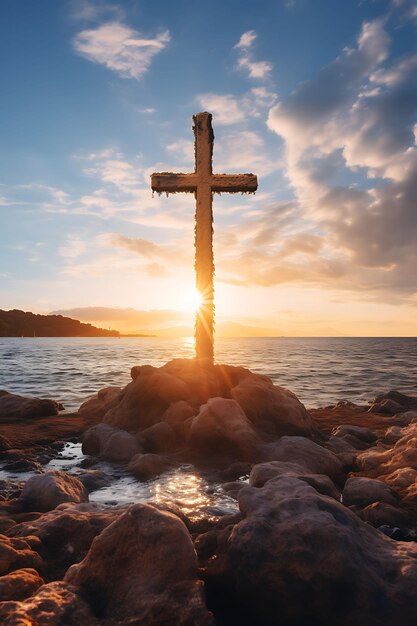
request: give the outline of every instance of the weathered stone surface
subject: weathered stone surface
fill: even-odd
[[[6,575],[0,577],[0,603],[5,601],[16,600],[22,600],[33,594],[38,588],[44,584],[43,578],[39,575],[37,571],[31,568],[24,568],[12,572]]]
[[[36,594],[20,602],[0,602],[0,623],[4,626],[98,626],[98,622],[91,612],[89,607],[74,591],[71,587],[63,582],[52,582],[39,588]]]
[[[204,454],[204,458],[217,458],[222,455],[243,460],[254,458],[259,441],[257,434],[240,406],[235,400],[220,398],[210,398],[207,403],[202,406],[199,413],[192,421],[190,431],[190,438],[189,443],[192,449],[201,450]]]
[[[31,478],[26,482],[21,495],[21,501],[26,510],[39,511],[49,511],[55,508],[60,504],[67,502],[79,503],[88,501],[88,494],[83,484],[75,477],[61,471],[49,471],[44,474],[37,475]]]
[[[308,434],[312,432],[313,424],[309,414],[293,393],[281,387],[275,386],[269,380],[259,376],[253,375],[245,378],[231,390],[231,397],[237,401],[250,421],[261,431],[274,436],[285,435]]]
[[[4,392],[0,397],[0,417],[30,418],[35,418],[56,415],[63,407],[58,403],[50,399],[28,398],[15,394]]]
[[[313,487],[320,493],[333,498],[339,501],[340,497],[340,493],[329,476],[322,474],[318,474],[306,473],[306,469],[296,463],[278,461],[268,462],[254,465],[250,474],[249,481],[250,485],[256,487],[263,487],[268,481],[277,477],[297,477]]]
[[[371,429],[354,425],[350,425],[346,424],[337,426],[332,432],[332,436],[345,438],[346,437],[353,437],[357,440],[363,441],[368,444],[371,444],[376,441],[377,437],[375,433]]]
[[[147,452],[167,452],[175,448],[179,442],[179,438],[173,428],[167,422],[159,422],[140,432],[140,443]]]
[[[365,521],[377,528],[383,525],[387,525],[391,527],[406,526],[410,524],[414,525],[412,517],[409,513],[397,505],[395,506],[382,501],[370,504],[363,509],[356,512]]]
[[[294,476],[269,480],[262,489],[246,487],[239,492],[240,507],[245,518],[234,527],[227,544],[237,599],[254,622],[269,626],[277,624],[319,624],[325,626],[363,624],[371,626],[389,626],[401,616],[401,625],[411,626],[417,621],[417,606],[414,600],[417,581],[417,545],[394,542],[360,520],[357,516],[335,500],[321,495],[309,485]]]
[[[116,405],[120,398],[121,392],[121,387],[107,387],[100,390],[92,397],[88,399],[82,404],[78,410],[79,413],[95,420],[101,420],[104,416],[112,407]]]
[[[122,392],[120,402],[106,413],[104,419],[105,423],[130,431],[142,430],[161,420],[163,415],[171,403],[181,400],[187,400],[189,392],[186,384],[175,376],[152,368],[151,372],[141,372]]]
[[[10,440],[2,435],[0,435],[0,452],[6,451],[12,447]]]
[[[126,431],[115,428],[107,424],[101,423],[93,426],[84,433],[82,446],[82,450],[84,454],[95,456],[107,461],[122,463],[128,463],[133,456],[139,453],[142,449],[135,437]]]
[[[40,546],[40,542],[38,538],[31,536],[27,536],[23,538],[11,538],[4,535],[0,535],[0,575],[6,574],[14,570],[22,568],[30,568],[39,569],[42,565],[42,560],[37,551]]]
[[[393,506],[398,505],[398,497],[390,487],[383,482],[369,478],[363,477],[351,477],[346,482],[342,494],[342,502],[347,506],[354,505],[360,507],[365,507],[376,502],[384,502]]]
[[[266,461],[282,461],[296,463],[304,469],[305,473],[310,474],[323,474],[335,480],[341,479],[342,471],[342,466],[340,461],[334,453],[304,437],[296,437],[284,436],[274,443],[263,446],[263,456]]]
[[[85,487],[89,494],[90,493],[96,490],[110,485],[113,480],[111,476],[107,474],[103,471],[94,469],[84,471],[82,474],[78,474],[77,477],[82,483]]]
[[[163,624],[204,626],[213,623],[202,598],[202,584],[198,577],[197,561],[192,542],[185,525],[174,515],[160,511],[148,505],[137,504],[131,507],[95,539],[88,554],[82,562],[71,567],[65,577],[66,582],[73,584],[103,617],[110,617],[120,623],[130,620],[151,626]]]
[[[147,453],[145,454],[138,454],[133,457],[127,466],[127,470],[139,480],[145,481],[153,478],[169,470],[173,467],[169,460],[159,454]]]
[[[398,413],[406,411],[413,411],[417,410],[417,398],[405,395],[397,391],[390,391],[390,392],[377,396],[371,405],[368,411],[372,412],[390,415],[395,415]]]
[[[44,567],[50,579],[58,579],[63,577],[69,566],[83,559],[87,553],[93,540],[102,530],[116,519],[122,513],[117,509],[103,509],[94,503],[72,504],[60,504],[57,508],[42,515],[38,519],[18,524],[11,531],[18,542],[17,536],[24,540],[28,534],[41,543],[45,561]]]

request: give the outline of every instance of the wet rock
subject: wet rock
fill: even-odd
[[[105,414],[116,405],[120,398],[121,392],[121,387],[107,387],[98,391],[96,395],[88,399],[82,404],[78,410],[79,413],[88,417],[94,420],[102,420]]]
[[[98,622],[91,612],[89,607],[74,591],[70,586],[62,582],[52,582],[39,588],[36,594],[20,602],[0,602],[0,621],[3,626],[22,626],[26,625],[37,626],[98,626]]]
[[[136,504],[103,531],[94,541],[88,554],[82,562],[71,567],[65,576],[65,581],[75,586],[89,601],[98,615],[123,623],[128,621],[155,626],[162,624],[205,626],[213,623],[204,603],[202,593],[202,583],[198,577],[197,559],[190,536],[184,524],[174,515],[160,511],[148,505]]]
[[[369,478],[363,477],[351,477],[346,482],[342,494],[342,502],[347,506],[354,505],[359,507],[363,507],[376,502],[384,502],[393,506],[398,505],[398,497],[390,487],[383,482]]]
[[[274,437],[283,435],[310,434],[313,427],[312,419],[305,408],[293,393],[281,387],[275,386],[269,380],[259,376],[253,375],[244,379],[236,386],[230,392],[232,398],[237,401],[248,418],[256,428]]]
[[[144,481],[152,479],[169,470],[173,467],[172,463],[165,457],[157,454],[149,453],[144,454],[137,454],[132,458],[127,467],[128,472],[129,472],[139,480]]]
[[[91,469],[77,475],[77,477],[82,483],[88,492],[89,493],[102,488],[108,486],[112,483],[112,477],[100,470]]]
[[[82,452],[85,454],[96,456],[103,460],[121,463],[128,463],[133,456],[141,451],[141,447],[135,437],[126,431],[115,428],[107,424],[100,423],[91,427],[84,433],[82,447]]]
[[[189,443],[192,449],[203,452],[205,460],[222,456],[246,460],[254,458],[259,442],[259,438],[245,414],[237,402],[231,399],[217,398],[210,398],[206,404],[202,406],[199,413],[192,421],[190,431],[190,438]]]
[[[26,510],[49,511],[55,508],[60,504],[67,502],[79,503],[88,501],[88,494],[83,484],[76,478],[64,472],[58,471],[49,471],[44,474],[38,475],[31,478],[25,483],[21,496],[22,505]]]
[[[44,580],[40,576],[37,571],[31,568],[23,568],[25,569],[20,569],[3,576],[0,576],[0,603],[5,601],[14,600],[22,600],[35,593],[38,588],[44,584]]]
[[[296,437],[284,436],[274,443],[265,445],[262,450],[264,461],[282,461],[296,463],[304,469],[305,473],[310,474],[323,474],[337,481],[341,479],[342,475],[342,466],[340,461],[336,455],[329,450],[304,437]]]
[[[14,394],[5,392],[0,397],[0,417],[13,417],[21,419],[25,419],[43,417],[57,415],[59,411],[63,408],[61,404],[49,399],[29,398]]]
[[[335,437],[344,437],[347,435],[352,436],[358,439],[370,444],[377,440],[377,436],[373,431],[368,428],[358,426],[354,425],[341,425],[332,430],[332,435]]]
[[[42,559],[35,550],[39,550],[40,544],[39,539],[35,537],[11,538],[4,535],[0,535],[0,575],[6,574],[14,570],[22,568],[28,568],[39,569],[42,565]]]
[[[412,626],[417,618],[417,607],[414,600],[417,577],[417,545],[395,543],[359,519],[355,514],[333,499],[319,494],[309,485],[294,476],[269,480],[262,488],[246,487],[239,492],[239,503],[244,519],[233,528],[228,541],[228,550],[237,599],[253,622],[267,626],[277,624],[319,624],[323,626],[350,626],[354,623],[372,626],[388,626],[400,616],[402,625]]]
[[[11,530],[15,538],[29,535],[37,539],[41,543],[45,561],[44,568],[50,579],[62,578],[70,565],[83,559],[87,553],[93,540],[102,530],[116,519],[121,513],[116,509],[104,509],[93,503],[84,504],[62,504],[55,509],[42,515],[38,519],[18,524]]]

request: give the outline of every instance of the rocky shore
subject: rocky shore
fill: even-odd
[[[159,368],[138,365],[131,370],[132,381],[124,388],[106,388],[83,404],[76,413],[64,413],[59,403],[0,392],[0,533],[0,623],[9,626],[114,626],[118,625],[169,626],[354,626],[416,625],[417,616],[417,399],[392,391],[377,398],[369,407],[345,403],[308,411],[291,392],[242,367],[213,365],[203,360],[174,360]],[[143,484],[187,467],[237,502],[234,513],[192,517],[178,503],[160,500],[108,507],[91,501],[95,493],[107,484],[108,477],[99,467],[104,462]],[[83,460],[77,472],[47,468],[68,442],[82,441]]]

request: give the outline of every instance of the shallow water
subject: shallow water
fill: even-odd
[[[122,466],[105,462],[99,462],[94,465],[94,470],[100,470],[110,477],[111,483],[107,486],[89,493],[89,501],[108,507],[126,505],[139,502],[144,502],[175,505],[190,519],[194,521],[205,518],[216,518],[224,515],[236,513],[238,509],[237,502],[226,493],[220,484],[209,482],[198,473],[195,468],[189,465],[184,465],[151,480],[142,482],[137,480],[125,471]],[[87,471],[79,465],[86,457],[81,450],[81,443],[67,442],[62,451],[45,466],[45,470],[62,470],[76,476]],[[4,479],[16,481],[25,481],[35,474],[30,472],[21,473],[2,470],[0,466],[0,479]],[[244,485],[248,477],[242,477],[241,481]]]
[[[271,377],[274,382],[292,390],[307,407],[325,406],[343,400],[366,402],[379,393],[392,389],[411,394],[417,394],[417,338],[247,338],[217,339],[216,344],[216,362],[241,365]],[[0,389],[30,395],[48,397],[58,400],[68,409],[74,410],[89,396],[101,388],[110,385],[123,386],[130,381],[130,368],[134,365],[148,363],[158,367],[174,357],[193,357],[193,338],[178,340],[144,338],[0,338]]]

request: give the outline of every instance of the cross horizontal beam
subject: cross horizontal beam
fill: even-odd
[[[154,173],[151,178],[151,186],[153,191],[170,193],[181,192],[193,192],[197,191],[198,185],[202,183],[208,184],[211,188],[211,192],[219,192],[240,193],[255,192],[257,189],[257,179],[256,175],[250,174],[214,174],[204,177],[196,173]]]

